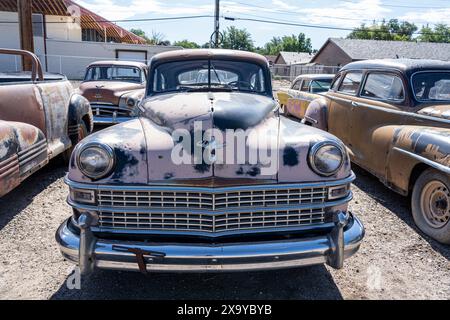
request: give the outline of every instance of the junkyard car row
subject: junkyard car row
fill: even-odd
[[[341,69],[337,75],[304,75],[295,80],[291,88],[278,93],[279,102],[274,98],[268,61],[260,55],[241,51],[196,49],[167,52],[154,56],[148,65],[123,62],[97,62],[89,66],[79,92],[90,101],[93,115],[86,99],[66,88],[63,95],[60,86],[67,85],[67,79],[42,73],[36,57],[36,71],[27,77],[27,86],[39,86],[40,101],[53,101],[59,108],[51,109],[51,103],[45,104],[43,123],[50,127],[37,127],[31,140],[24,145],[21,136],[24,125],[2,121],[20,121],[36,125],[27,119],[37,111],[6,117],[7,105],[12,105],[27,94],[23,83],[13,79],[0,88],[0,126],[2,142],[0,176],[3,185],[15,186],[22,172],[32,173],[31,168],[21,169],[20,164],[25,154],[41,154],[30,146],[48,145],[49,153],[35,161],[40,166],[63,151],[70,156],[68,173],[65,180],[71,190],[67,200],[74,213],[56,232],[56,239],[64,257],[78,265],[84,275],[98,269],[149,271],[237,271],[285,268],[326,263],[334,268],[342,268],[345,260],[357,252],[363,240],[364,229],[356,214],[348,211],[348,204],[352,198],[350,186],[355,177],[351,169],[351,161],[372,173],[394,190],[404,195],[412,194],[412,213],[419,228],[438,241],[450,244],[450,64],[433,61],[396,60],[352,63]],[[10,150],[1,126],[5,126],[7,132],[16,132],[17,146]],[[90,135],[93,123],[118,124]],[[8,177],[19,160],[17,181]],[[7,99],[11,89],[17,90],[14,99]],[[52,119],[58,119],[56,128],[51,127]],[[301,118],[302,123],[285,115]]]

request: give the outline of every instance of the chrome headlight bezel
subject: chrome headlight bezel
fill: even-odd
[[[87,143],[81,147],[77,153],[76,158],[78,168],[82,174],[89,178],[93,180],[97,180],[102,178],[110,174],[115,164],[115,155],[113,149],[109,145],[98,143]],[[99,150],[107,156],[108,160],[108,164],[105,169],[101,172],[97,173],[88,172],[84,167],[81,161],[82,153],[89,149],[94,149]]]
[[[328,177],[333,175],[340,171],[346,159],[347,154],[346,151],[342,145],[336,142],[332,141],[323,141],[318,143],[317,143],[312,146],[309,153],[309,162],[310,166],[314,172],[322,176]],[[320,170],[317,168],[315,160],[318,152],[324,147],[327,147],[330,146],[337,148],[340,151],[341,155],[341,160],[339,166],[334,170],[330,172],[324,172]]]

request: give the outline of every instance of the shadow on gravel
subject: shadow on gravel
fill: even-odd
[[[325,266],[315,266],[295,269],[247,273],[193,273],[179,274],[155,273],[145,276],[139,273],[98,270],[93,274],[84,279],[81,284],[81,290],[69,290],[64,282],[58,290],[50,299],[150,299],[154,300],[165,299],[192,299],[197,300],[220,299],[331,299],[342,299],[341,294]]]
[[[426,235],[416,226],[411,213],[410,198],[399,195],[382,184],[377,178],[358,166],[352,163],[352,168],[357,176],[354,184],[372,198],[394,213],[431,245],[433,249],[437,251],[448,260],[450,260],[450,246],[443,245]]]
[[[57,180],[64,176],[66,171],[66,166],[58,156],[57,158],[53,159],[44,167],[24,181],[16,188],[0,199],[0,230],[2,230],[13,218],[30,204],[36,196]]]

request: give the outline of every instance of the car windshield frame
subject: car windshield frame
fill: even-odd
[[[271,75],[268,67],[252,61],[221,58],[196,58],[181,60],[165,61],[152,66],[150,72],[147,87],[147,96],[161,95],[164,94],[188,92],[236,92],[263,95],[268,96],[273,98],[273,93],[271,87]],[[180,82],[176,88],[160,91],[155,91],[155,77],[161,75],[165,75],[161,73],[157,74],[158,70],[161,66],[176,63],[184,63],[190,62],[195,63],[203,62],[208,64],[208,68],[198,69],[192,69],[191,71],[196,71],[200,72],[204,70],[208,77],[208,83],[194,84],[196,83],[186,84],[183,89],[177,88],[183,86]],[[254,75],[259,75],[263,81],[260,83],[261,91],[248,89],[247,91],[240,87],[233,87],[226,83],[216,83],[210,78],[217,78],[221,81],[220,72],[228,72],[233,73],[233,71],[225,69],[220,66],[215,66],[219,63],[244,63],[260,69]],[[181,71],[174,76],[179,77],[182,73]],[[187,68],[185,72],[189,71]]]
[[[126,82],[139,84],[143,83],[143,82],[145,78],[145,72],[143,75],[143,70],[140,68],[136,66],[116,65],[92,65],[87,68],[83,82],[91,82],[102,81],[110,82],[108,81],[115,82]],[[139,81],[131,80],[130,78],[126,79],[115,79],[111,78],[97,79],[87,79],[90,70],[96,68],[101,68],[122,69],[133,69],[138,71],[139,73]]]
[[[417,101],[421,103],[436,102],[449,103],[450,101],[450,97],[446,100],[435,99],[431,99],[429,98],[429,94],[428,92],[428,97],[427,99],[419,98],[416,93],[415,86],[415,77],[419,75],[428,74],[434,74],[443,73],[448,74],[448,79],[450,83],[450,70],[425,70],[423,71],[419,71],[412,74],[410,78],[411,88],[412,93],[414,97]],[[438,81],[445,80],[448,80],[444,78]],[[439,81],[434,82],[436,83]]]

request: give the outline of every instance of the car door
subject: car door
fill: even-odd
[[[299,94],[301,85],[304,80],[302,79],[297,79],[292,86],[287,92],[288,96],[286,104],[286,108],[289,114],[297,117],[299,112],[301,100],[300,102],[299,98]]]
[[[402,115],[396,111],[400,111],[406,100],[406,84],[401,74],[395,72],[379,71],[369,71],[366,75],[359,96],[354,98],[351,115],[352,131],[351,148],[354,155],[353,161],[365,168],[377,176],[384,177],[386,165],[386,159],[390,145],[391,139],[385,139],[384,137],[387,133],[391,138],[396,126],[403,122]]]
[[[328,131],[342,140],[349,150],[349,151],[352,156],[353,140],[353,124],[351,116],[353,107],[353,102],[359,91],[363,75],[363,70],[351,70],[341,75],[334,83],[332,90],[326,95],[330,99],[330,103],[328,111]]]

